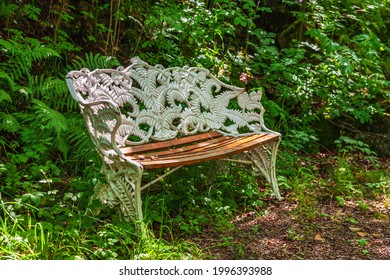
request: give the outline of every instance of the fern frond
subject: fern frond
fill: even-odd
[[[0,112],[0,119],[2,120],[0,124],[0,130],[5,130],[3,131],[14,133],[19,131],[21,127],[16,117],[11,114],[7,114],[2,112]]]
[[[99,54],[87,53],[84,58],[79,57],[78,60],[74,61],[71,65],[68,70],[70,71],[76,69],[87,68],[91,70],[98,69],[104,69],[121,66],[119,62],[116,58],[108,56],[103,56]]]
[[[247,122],[246,121],[243,116],[241,112],[237,110],[229,109],[225,111],[224,110],[223,115],[230,119],[238,125],[238,127],[240,127],[245,126]]]
[[[6,72],[0,71],[0,78],[1,80],[5,80],[7,82],[8,86],[11,91],[15,91],[17,87],[17,86],[15,82]],[[3,85],[2,87],[4,88]]]
[[[35,110],[36,114],[36,119],[40,121],[40,122],[46,129],[53,130],[56,132],[57,137],[61,136],[61,134],[67,130],[68,126],[67,121],[63,114],[59,112],[52,109],[44,103],[43,102],[33,98],[32,102],[36,105],[32,108]]]
[[[10,95],[5,91],[0,89],[0,103],[5,102],[3,101],[12,102],[12,99]]]
[[[20,54],[21,50],[20,47],[22,47],[13,40],[8,40],[0,39],[0,45],[2,48],[2,52],[8,56],[14,56],[18,54]]]
[[[61,57],[54,49],[42,45],[38,39],[30,38],[25,38],[20,35],[16,35],[15,39],[7,39],[9,40],[0,39],[0,48],[6,57],[11,58],[9,62],[10,69],[14,74],[17,77],[29,76],[33,63],[41,61],[50,57]]]
[[[69,128],[65,134],[66,140],[72,150],[69,154],[70,154],[76,163],[76,164],[80,164],[80,162],[87,162],[97,157],[97,153],[95,147],[90,138],[86,128],[81,114],[77,113],[72,113],[67,115],[68,122]],[[78,160],[81,158],[86,160]]]
[[[40,100],[44,100],[46,105],[60,112],[69,111],[77,108],[77,103],[73,101],[68,91],[65,81],[57,78],[50,77],[46,77],[42,76],[37,77],[29,76],[29,88],[31,88],[33,93],[32,97]]]
[[[68,143],[66,138],[62,135],[55,138],[53,143],[54,147],[60,151],[64,156],[66,158],[67,158],[70,148],[70,147],[69,143]]]
[[[2,2],[1,4],[0,2],[0,17],[10,17],[14,15],[15,15],[15,10],[16,12],[19,8],[19,6],[14,4],[7,4]]]
[[[60,54],[53,49],[40,44],[38,40],[34,39],[35,40],[33,45],[32,52],[32,60],[35,61],[40,61],[47,58],[52,57],[61,57]]]

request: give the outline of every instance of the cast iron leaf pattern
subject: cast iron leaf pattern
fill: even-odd
[[[172,139],[180,136],[191,135],[212,130],[216,130],[229,135],[237,135],[243,132],[250,133],[257,133],[270,132],[264,125],[263,117],[264,109],[260,103],[261,97],[261,91],[248,93],[242,88],[227,85],[216,78],[206,69],[197,67],[169,68],[165,69],[161,66],[151,66],[138,58],[133,58],[130,66],[126,68],[110,69],[90,71],[86,69],[71,72],[74,88],[74,96],[85,112],[85,107],[90,107],[91,111],[87,113],[92,120],[88,129],[92,135],[98,134],[101,139],[109,140],[111,136],[104,133],[115,133],[114,141],[116,146],[136,145],[154,141],[160,141]],[[104,146],[103,151],[110,147]],[[109,107],[112,112],[106,112]],[[105,124],[98,124],[99,120]]]

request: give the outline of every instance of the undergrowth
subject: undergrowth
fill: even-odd
[[[220,165],[211,163],[203,165],[188,167],[158,183],[156,187],[144,192],[144,214],[148,232],[144,238],[138,238],[133,224],[124,221],[118,209],[110,209],[102,205],[88,205],[91,185],[85,178],[75,178],[66,185],[56,185],[51,177],[32,187],[29,192],[9,194],[3,193],[0,198],[0,225],[2,229],[0,237],[0,259],[199,259],[210,258],[189,240],[202,235],[205,230],[212,229],[221,237],[220,247],[233,247],[240,252],[240,246],[231,237],[237,230],[232,221],[239,215],[250,212],[260,217],[265,214],[267,201],[274,199],[268,187],[261,178],[254,177],[251,169],[234,164]],[[311,221],[320,215],[317,207],[320,203],[345,205],[345,201],[353,201],[363,210],[369,209],[369,205],[364,203],[367,197],[386,197],[390,200],[390,176],[383,170],[379,159],[373,163],[366,162],[368,156],[339,153],[318,155],[314,158],[283,151],[279,154],[279,183],[286,200],[297,204],[293,214]],[[207,178],[207,172],[210,168],[216,174],[211,182]],[[100,207],[100,214],[93,214],[93,207]],[[147,174],[146,179],[155,175]]]
[[[389,197],[389,175],[375,152],[364,141],[373,137],[385,139],[389,113],[389,5],[387,1],[369,0],[357,4],[352,1],[227,1],[110,1],[69,1],[47,4],[42,1],[4,1],[0,3],[0,228],[0,259],[199,259],[205,256],[195,245],[187,241],[188,236],[199,235],[211,226],[221,235],[221,246],[235,246],[242,254],[242,246],[234,243],[229,235],[237,230],[231,221],[238,213],[253,212],[261,216],[268,202],[274,198],[263,180],[256,179],[249,167],[231,164],[220,168],[212,164],[185,168],[160,182],[157,187],[144,192],[144,214],[149,233],[142,241],[137,237],[133,226],[123,221],[119,211],[108,209],[98,203],[89,204],[94,186],[100,178],[100,160],[87,134],[77,105],[70,96],[64,78],[68,71],[83,68],[111,68],[129,63],[129,58],[138,55],[151,64],[160,63],[166,66],[204,66],[222,80],[243,87],[264,89],[263,102],[268,127],[284,134],[278,161],[278,180],[286,199],[298,205],[293,213],[314,220],[318,214],[317,204],[325,202],[342,206],[353,199],[361,209],[369,209],[365,197]],[[384,141],[383,155],[389,142]],[[155,174],[149,173],[144,179],[152,178]],[[275,23],[276,18],[286,19]]]

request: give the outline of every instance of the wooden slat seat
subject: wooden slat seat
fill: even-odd
[[[192,136],[155,143],[146,144],[141,146],[128,147],[120,149],[123,154],[130,159],[138,162],[146,169],[173,167],[198,163],[203,161],[219,159],[249,150],[256,146],[276,140],[280,135],[274,134],[258,134],[234,137],[232,136],[225,136],[217,132],[211,132]]]

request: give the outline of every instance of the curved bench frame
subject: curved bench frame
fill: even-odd
[[[152,184],[183,166],[210,160],[225,159],[231,155],[244,152],[250,160],[241,162],[253,164],[256,172],[262,174],[272,186],[275,196],[281,200],[275,173],[277,151],[281,138],[280,134],[267,128],[263,119],[264,109],[260,102],[262,93],[258,91],[247,93],[245,89],[225,84],[216,78],[206,69],[197,67],[165,68],[160,65],[151,66],[137,57],[131,60],[131,65],[127,68],[87,70],[71,71],[66,77],[68,87],[73,98],[78,102],[89,133],[103,161],[103,172],[107,180],[108,185],[99,185],[95,188],[100,199],[110,206],[120,205],[126,219],[140,222],[143,218],[142,213],[141,191]],[[145,186],[141,186],[143,169],[174,168]]]

